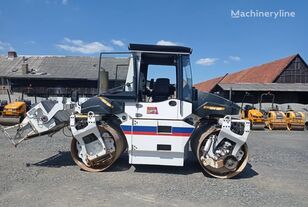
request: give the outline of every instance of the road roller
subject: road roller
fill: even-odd
[[[6,91],[8,100],[4,100],[0,101],[0,114],[1,112],[0,119],[0,125],[9,126],[15,125],[21,123],[21,122],[24,118],[26,116],[26,112],[30,109],[31,105],[31,101],[27,100],[24,100],[24,97],[23,92],[21,98],[12,102],[11,95],[9,89],[3,88],[1,88],[0,91]]]
[[[288,108],[286,112],[286,116],[287,128],[289,131],[292,130],[304,130],[305,128],[305,116],[303,112],[294,111],[289,105]]]
[[[242,100],[241,107],[241,118],[244,119],[249,120],[251,125],[251,129],[254,130],[264,130],[265,128],[265,118],[262,112],[255,107],[254,104],[255,103],[250,104],[246,104],[244,107],[244,103],[247,99],[247,97],[253,97],[247,92],[246,92]]]
[[[248,161],[248,147],[246,142],[250,131],[250,122],[239,118],[240,107],[228,100],[214,94],[199,91],[193,87],[190,62],[191,48],[180,46],[165,46],[138,44],[130,44],[127,52],[108,52],[100,53],[98,77],[98,85],[99,95],[90,98],[80,97],[75,90],[70,97],[58,97],[54,99],[43,100],[28,111],[27,115],[21,124],[0,129],[15,146],[26,140],[44,135],[52,135],[66,127],[71,131],[71,155],[74,161],[81,169],[91,172],[105,171],[114,164],[125,150],[128,154],[128,162],[133,165],[150,165],[183,166],[190,150],[194,153],[203,171],[216,178],[232,178],[243,171]],[[128,64],[126,73],[120,75],[125,77],[123,83],[114,88],[100,88],[104,85],[101,80],[108,80],[107,73],[100,74],[101,69],[106,70],[105,61],[110,55],[114,56],[119,55],[123,58],[127,58]],[[173,78],[170,78],[160,70],[172,70]]]
[[[19,123],[22,121],[26,114],[26,103],[23,101],[14,101],[16,102],[9,103],[4,106],[3,109],[2,113],[0,117],[0,124],[3,125],[14,125]]]
[[[273,130],[278,129],[284,130],[288,128],[287,123],[287,121],[285,113],[279,110],[271,110],[267,113],[266,126],[267,126],[269,130]]]
[[[266,118],[265,119],[265,123],[266,127],[270,130],[280,129],[281,130],[286,130],[287,128],[287,122],[285,113],[279,109],[278,105],[274,106],[275,95],[269,92],[267,93],[265,93],[261,94],[259,106],[259,110],[263,113]],[[266,112],[263,108],[262,110],[262,104],[264,100],[266,97],[270,99],[271,101],[271,106]]]

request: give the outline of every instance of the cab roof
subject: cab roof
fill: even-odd
[[[131,43],[128,47],[129,50],[132,51],[156,52],[160,52],[165,53],[163,52],[172,53],[185,53],[190,54],[192,53],[192,49],[188,47],[180,46],[159,45],[139,44],[135,44]]]

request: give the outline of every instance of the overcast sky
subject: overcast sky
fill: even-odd
[[[188,0],[184,1],[148,0],[111,1],[95,0],[15,0],[6,1],[0,0],[0,54],[5,55],[8,50],[16,50],[18,54],[31,55],[87,55],[96,56],[101,51],[126,51],[128,43],[143,43],[181,45],[193,47],[192,61],[193,75],[195,83],[242,69],[298,53],[308,62],[308,46],[307,42],[308,32],[308,2],[304,0],[220,0]],[[252,17],[252,12],[273,12],[265,14],[269,17]],[[240,18],[232,18],[231,13],[242,12]],[[292,16],[285,17],[286,13]]]

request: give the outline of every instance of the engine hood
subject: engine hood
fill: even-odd
[[[108,98],[101,96],[96,96],[98,97],[93,97],[81,104],[81,113],[85,114],[86,113],[90,112],[90,111],[95,113],[96,114],[104,115],[111,114],[115,114],[122,113],[124,109],[123,108],[123,103],[118,102]]]
[[[259,110],[255,109],[251,109],[250,111],[249,109],[249,112],[252,116],[261,117],[262,119],[263,115]]]
[[[193,113],[200,117],[208,117],[206,116],[213,117],[223,117],[226,115],[238,115],[240,110],[240,107],[236,104],[224,98],[214,94],[200,91],[198,91],[198,99],[195,103],[193,107]]]

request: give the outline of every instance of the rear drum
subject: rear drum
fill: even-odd
[[[219,134],[219,130],[213,130],[209,129],[209,130],[204,132],[199,138],[195,136],[196,140],[192,143],[192,149],[198,160],[203,170],[208,174],[214,177],[219,178],[231,178],[237,175],[243,171],[248,161],[248,147],[246,143],[241,147],[241,149],[244,153],[242,159],[238,162],[237,167],[233,170],[231,170],[223,166],[219,168],[215,168],[209,165],[204,165],[201,159],[201,158],[203,154],[203,149],[207,140],[208,140],[210,136]]]

